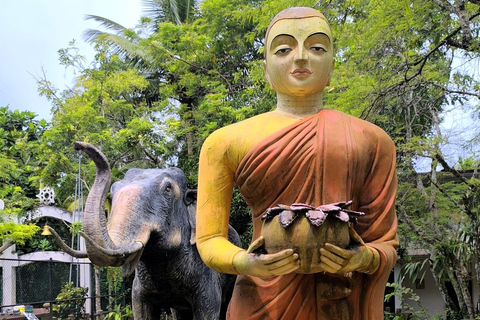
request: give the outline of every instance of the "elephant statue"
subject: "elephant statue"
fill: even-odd
[[[75,142],[74,149],[83,151],[94,161],[97,170],[95,180],[86,200],[84,218],[84,231],[82,235],[86,240],[87,254],[92,263],[99,266],[120,266],[125,276],[136,270],[132,290],[132,307],[135,320],[159,320],[162,308],[170,308],[177,319],[211,320],[224,318],[235,280],[235,276],[220,273],[209,268],[203,263],[196,248],[195,219],[196,191],[187,189],[185,176],[179,168],[157,169],[129,169],[123,179],[111,184],[112,206],[107,222],[104,206],[110,183],[110,167],[107,159],[96,147],[84,142]],[[230,225],[229,232],[229,240],[236,245],[241,246],[240,237]]]

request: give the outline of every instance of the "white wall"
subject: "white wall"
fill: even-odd
[[[432,274],[428,268],[424,277],[424,288],[417,288],[417,287],[414,281],[405,280],[403,283],[403,286],[412,289],[414,294],[419,296],[421,305],[425,310],[430,319],[432,319],[436,316],[443,316],[445,312],[445,305],[442,297],[439,290],[436,286],[435,281]],[[396,309],[401,308],[405,312],[408,310],[407,305],[412,306],[415,310],[419,310],[422,308],[415,301],[404,299],[402,307],[400,299],[396,299]],[[395,268],[395,280],[397,280],[398,275],[400,271],[400,266],[398,263]]]

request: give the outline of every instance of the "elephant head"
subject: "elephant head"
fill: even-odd
[[[111,211],[107,222],[104,206],[110,183],[110,168],[106,157],[96,148],[84,142],[76,142],[74,146],[76,150],[82,150],[93,160],[97,168],[95,180],[86,200],[84,216],[84,235],[89,259],[95,264],[101,266],[122,266],[124,274],[130,274],[133,270],[145,250],[149,241],[155,241],[155,247],[164,250],[175,248],[187,237],[192,243],[195,238],[194,228],[195,224],[194,202],[196,197],[196,192],[187,190],[185,177],[182,171],[176,168],[162,169],[130,169],[122,180],[111,185],[112,203]]]

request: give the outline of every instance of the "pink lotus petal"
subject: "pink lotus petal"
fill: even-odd
[[[285,228],[289,226],[295,219],[297,216],[298,215],[289,210],[284,210],[286,211],[281,212],[278,217],[279,223]]]
[[[327,214],[320,210],[309,210],[306,214],[306,216],[312,224],[318,227],[324,223],[328,215],[329,214]]]
[[[344,211],[340,211],[336,213],[336,217],[342,221],[347,222],[351,219],[350,218],[349,215],[345,212]]]
[[[312,206],[307,204],[299,203],[295,203],[290,206],[290,209],[296,211],[307,210],[311,210],[316,209]]]
[[[351,216],[362,216],[366,214],[364,212],[356,211],[345,209],[342,210]]]
[[[320,210],[326,212],[336,212],[342,210],[342,208],[338,206],[336,206],[332,204],[325,204],[327,205],[322,205],[316,208],[316,210]]]

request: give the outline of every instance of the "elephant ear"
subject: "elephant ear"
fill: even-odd
[[[192,245],[196,244],[196,210],[197,190],[195,189],[188,189],[185,194],[184,199],[184,201],[187,207],[188,220],[191,230],[190,244]]]

